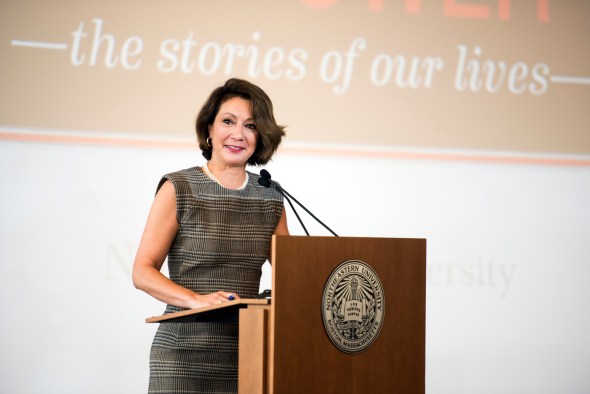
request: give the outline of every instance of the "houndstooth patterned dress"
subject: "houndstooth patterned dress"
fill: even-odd
[[[168,255],[168,267],[171,280],[198,293],[209,293],[221,290],[235,292],[242,298],[253,298],[259,291],[261,268],[268,256],[271,237],[279,221],[283,208],[282,196],[275,190],[258,185],[258,175],[249,172],[249,181],[243,190],[226,189],[205,175],[198,166],[163,176],[158,188],[168,179],[175,187],[179,229]],[[237,393],[238,359],[238,324],[233,322],[208,322],[182,323],[166,322],[160,324],[153,342],[150,357],[150,370],[149,393]],[[168,304],[165,313],[175,312],[183,309]]]

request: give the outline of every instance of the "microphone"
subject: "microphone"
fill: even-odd
[[[338,235],[333,231],[325,224],[313,214],[294,197],[291,195],[277,183],[271,180],[271,174],[265,169],[260,170],[260,177],[258,181],[260,185],[268,188],[272,187],[285,197],[303,228],[306,234],[309,236],[309,234],[298,214],[290,200],[292,199],[302,208],[314,219],[326,229],[335,236],[338,237]]]

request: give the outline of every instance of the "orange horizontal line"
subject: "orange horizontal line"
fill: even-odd
[[[296,147],[288,147],[283,149],[289,153],[314,154],[314,155],[321,154],[336,156],[377,158],[408,159],[443,161],[482,162],[506,164],[549,165],[577,167],[586,167],[590,166],[590,160],[584,159],[577,159],[542,157],[489,155],[479,155],[455,153],[412,152],[408,151],[390,151],[354,150],[323,148]]]
[[[282,146],[280,149],[281,153],[294,154],[307,154],[331,156],[376,158],[445,161],[480,162],[507,164],[543,165],[577,167],[590,167],[590,159],[576,159],[544,157],[488,155],[449,153],[422,152],[351,149],[339,148]],[[190,149],[197,149],[196,142],[178,142],[167,140],[157,140],[76,135],[59,135],[55,134],[4,132],[0,131],[0,140],[39,143],[98,145],[120,146],[140,148],[175,149],[185,150]]]

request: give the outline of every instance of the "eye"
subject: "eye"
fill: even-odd
[[[255,124],[249,123],[250,124],[246,124],[246,127],[252,130],[257,130],[257,126]]]
[[[221,121],[225,124],[230,125],[234,124],[233,120],[228,118],[226,118]]]

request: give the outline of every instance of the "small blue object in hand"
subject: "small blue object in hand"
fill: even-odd
[[[236,299],[235,298],[234,294],[230,294],[228,297],[228,300],[232,301],[232,300]]]

